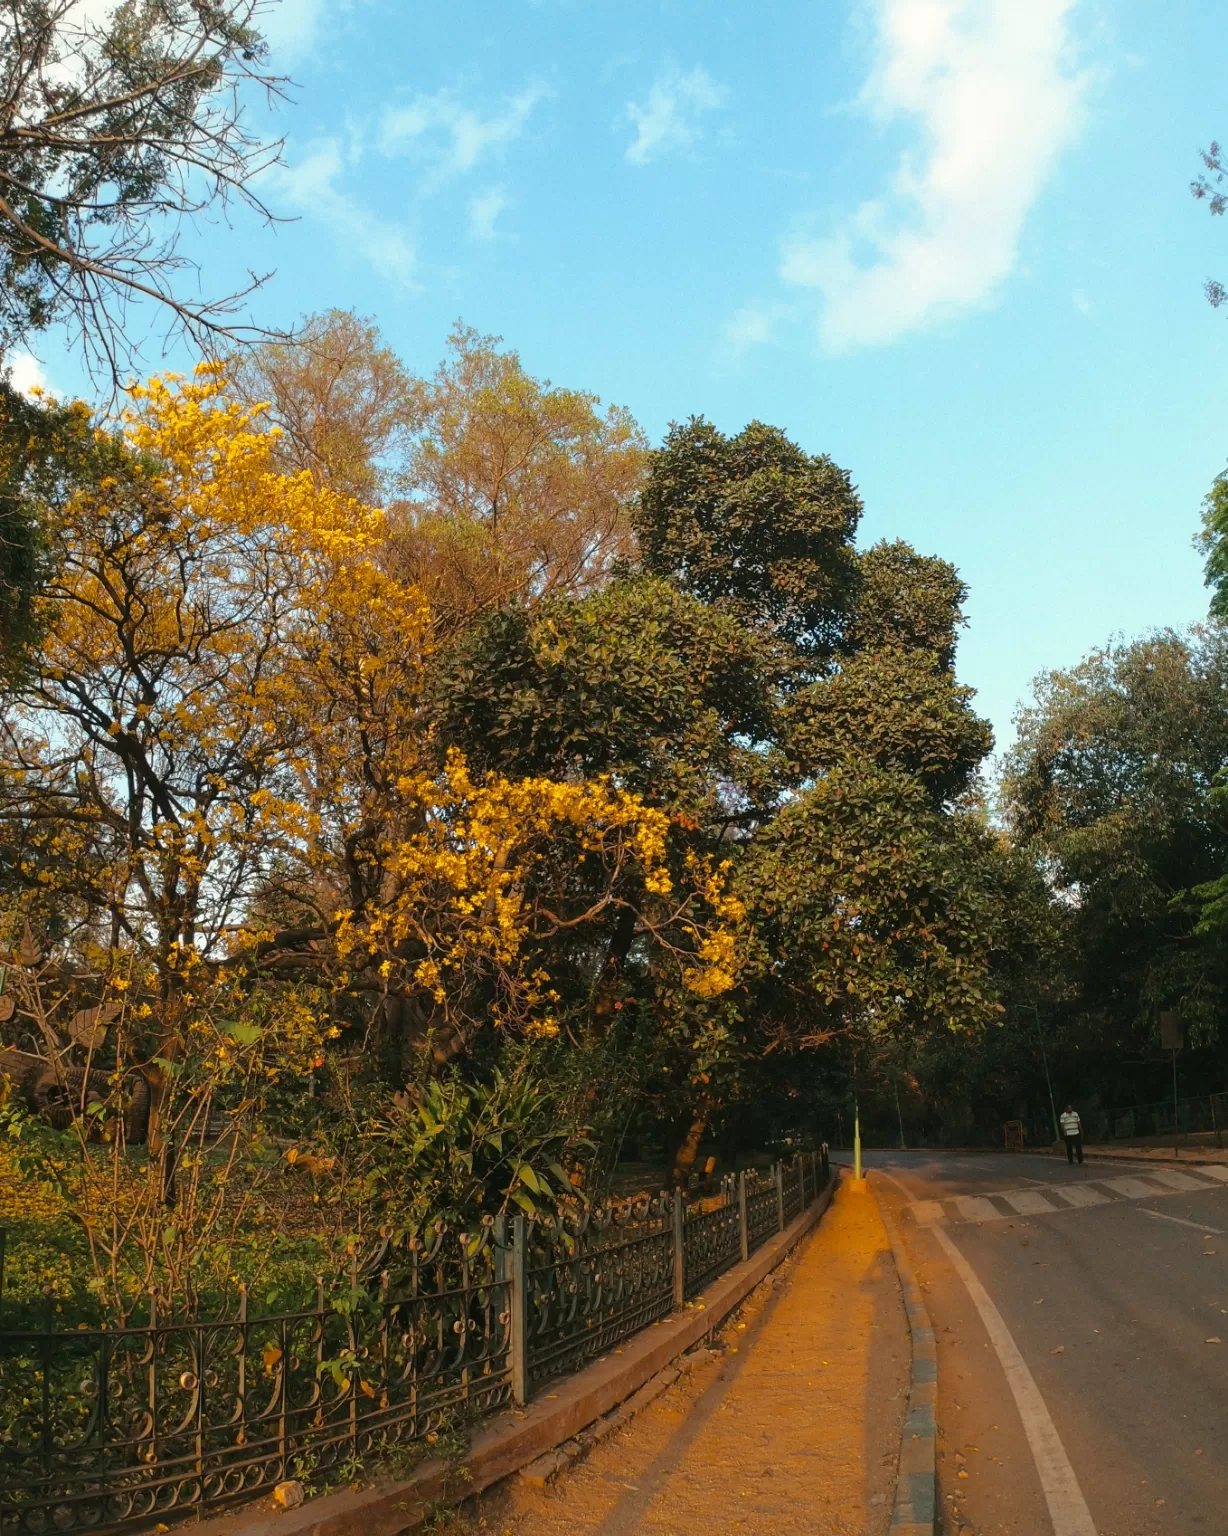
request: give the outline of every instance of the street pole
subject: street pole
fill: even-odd
[[[897,1113],[899,1123],[900,1145],[901,1150],[906,1149],[906,1143],[898,1090],[898,1083],[893,1083]]]
[[[1033,1012],[1037,1039],[1045,1075],[1048,1094],[1050,1100],[1052,1121],[1054,1144],[1060,1142],[1061,1138],[1046,1054],[1043,1043],[1040,1027],[1038,1010],[1035,1004],[1029,1004]]]
[[[1183,1031],[1180,1012],[1176,1010],[1163,1010],[1159,1016],[1162,1049],[1167,1048],[1172,1052],[1172,1064],[1174,1123],[1174,1155],[1179,1158],[1180,1154],[1180,1136],[1177,1070],[1177,1054],[1183,1043]]]
[[[859,1126],[859,1115],[858,1102],[855,1094],[854,1101],[854,1146],[855,1168],[855,1179],[860,1180],[862,1176],[861,1155],[861,1142]]]

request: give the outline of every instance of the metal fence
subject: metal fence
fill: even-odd
[[[1175,1116],[1173,1098],[1119,1109],[1102,1109],[1106,1139],[1130,1139],[1179,1133],[1184,1134],[1214,1133],[1218,1145],[1223,1145],[1223,1133],[1228,1127],[1228,1094],[1219,1093],[1178,1099]]]
[[[313,1306],[300,1312],[250,1318],[242,1290],[233,1317],[208,1322],[161,1320],[153,1309],[143,1327],[57,1330],[50,1300],[42,1328],[0,1331],[0,1536],[132,1531],[252,1500],[288,1477],[338,1480],[367,1459],[508,1403],[523,1403],[541,1381],[579,1369],[698,1293],[808,1206],[830,1178],[826,1148],[760,1174],[740,1173],[696,1205],[666,1195],[551,1223],[488,1221],[477,1236],[435,1230],[428,1245],[413,1246],[402,1271],[352,1277],[343,1295],[327,1298],[321,1285]]]

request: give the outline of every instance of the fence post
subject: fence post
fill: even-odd
[[[775,1175],[778,1221],[778,1231],[783,1232],[785,1226],[784,1215],[783,1190],[783,1160],[778,1159],[775,1165]]]
[[[509,1299],[512,1393],[514,1402],[520,1407],[527,1403],[528,1380],[527,1355],[528,1309],[527,1280],[527,1223],[524,1215],[515,1215],[513,1222],[513,1239],[510,1257],[510,1276]]]
[[[685,1299],[685,1204],[682,1190],[675,1190],[673,1209],[674,1287],[674,1305],[678,1308],[684,1307]]]
[[[825,1187],[830,1180],[830,1165],[828,1144],[824,1142],[821,1149],[822,1166],[824,1182]]]
[[[742,1261],[746,1261],[749,1256],[749,1237],[747,1211],[746,1184],[746,1173],[743,1169],[737,1176],[737,1193],[740,1241],[740,1256]]]

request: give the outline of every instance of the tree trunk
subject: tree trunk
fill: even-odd
[[[684,1189],[688,1186],[704,1131],[707,1124],[707,1112],[702,1110],[696,1112],[688,1131],[676,1153],[671,1181],[675,1187]]]
[[[603,1031],[609,1029],[613,1023],[620,995],[624,966],[635,935],[637,915],[634,909],[626,906],[619,911],[611,937],[606,961],[597,985],[593,1008],[593,1019]]]

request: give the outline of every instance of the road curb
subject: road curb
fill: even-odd
[[[1196,1166],[1200,1164],[1223,1165],[1228,1159],[1223,1156],[1211,1156],[1201,1155],[1208,1151],[1216,1152],[1221,1149],[1189,1148],[1181,1155],[1169,1152],[1154,1153],[1138,1149],[1112,1149],[1108,1147],[1084,1147],[1085,1158],[1100,1160],[1123,1161],[1139,1164],[1156,1163],[1172,1164],[1185,1167]]]
[[[271,1511],[266,1501],[193,1524],[193,1536],[399,1536],[422,1525],[442,1506],[460,1503],[561,1447],[622,1404],[635,1411],[631,1402],[676,1360],[709,1336],[817,1225],[837,1185],[834,1175],[812,1204],[785,1229],[709,1285],[687,1308],[632,1336],[608,1358],[550,1384],[522,1411],[504,1411],[479,1430],[466,1455],[455,1463],[427,1462],[408,1478],[322,1495],[293,1510]],[[892,1536],[919,1536],[921,1526],[913,1530],[895,1530]]]
[[[937,1515],[936,1454],[937,1357],[935,1337],[930,1317],[893,1218],[878,1194],[874,1178],[870,1182],[891,1247],[900,1282],[910,1332],[912,1360],[908,1411],[902,1428],[895,1503],[891,1523],[891,1536],[934,1536]]]

